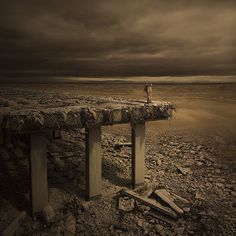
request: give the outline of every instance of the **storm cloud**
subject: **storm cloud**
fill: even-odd
[[[186,0],[130,0],[126,1],[118,0],[92,0],[88,1],[74,0],[67,1],[55,0],[1,1],[0,20],[0,76],[6,77],[12,76],[124,76],[203,75],[236,75],[236,32],[235,28],[236,16],[236,0],[200,0],[196,1]]]

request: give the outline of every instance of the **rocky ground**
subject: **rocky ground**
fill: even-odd
[[[130,128],[125,125],[104,128],[102,137],[103,157],[102,169],[103,181],[101,197],[88,202],[84,201],[85,187],[85,171],[84,132],[73,131],[69,132],[63,132],[62,139],[53,140],[49,135],[50,143],[48,150],[49,201],[56,214],[52,222],[48,222],[44,217],[40,215],[32,219],[28,217],[22,222],[18,235],[236,235],[236,182],[235,165],[227,162],[220,162],[218,157],[224,154],[219,141],[213,136],[200,136],[181,130],[156,131],[152,125],[147,125],[146,138],[146,163],[145,184],[138,191],[144,191],[148,189],[163,189],[187,199],[190,203],[178,203],[185,213],[176,220],[167,217],[143,204],[133,201],[133,205],[127,212],[119,208],[119,199],[130,200],[123,197],[120,191],[125,188],[130,188],[131,162],[131,152],[130,147],[113,148],[116,143],[130,142]],[[26,157],[28,152],[27,137],[22,136],[20,141],[13,137],[9,141],[6,147],[0,147],[1,163],[1,192],[0,207],[1,211],[0,218],[0,231],[4,229],[14,218],[19,213],[14,209],[23,210],[29,210],[28,175],[28,163]]]

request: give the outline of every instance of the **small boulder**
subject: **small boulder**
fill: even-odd
[[[52,224],[55,220],[56,215],[54,210],[51,205],[50,206],[49,204],[45,206],[42,212],[43,218],[46,224],[48,225]]]
[[[134,205],[135,201],[134,199],[127,199],[120,197],[119,200],[118,205],[118,209],[123,211],[125,212],[129,212],[133,210],[134,209]]]

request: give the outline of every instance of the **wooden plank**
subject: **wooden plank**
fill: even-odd
[[[88,200],[90,198],[101,194],[101,185],[102,179],[101,170],[102,166],[101,159],[101,126],[97,126],[92,128],[88,128],[86,134],[86,192]]]
[[[173,193],[170,194],[177,200],[181,201],[186,204],[190,203],[189,202],[188,200],[177,195]]]
[[[47,146],[47,141],[46,137],[44,133],[31,133],[30,136],[30,166],[31,188],[31,198],[32,210],[32,214],[42,211],[44,207],[48,204],[48,193],[47,172],[47,160],[46,156]]]
[[[167,219],[167,218],[160,215],[155,214],[151,212],[149,212],[148,215],[157,219],[161,221],[166,223],[171,226],[174,226],[176,221],[172,221],[169,219]]]
[[[149,198],[153,192],[153,189],[151,188],[149,188],[147,189],[141,193],[141,195],[147,198]]]
[[[165,195],[169,197],[171,201],[174,201],[176,199],[165,189],[159,189],[159,191],[163,193]]]
[[[176,213],[170,209],[166,207],[163,206],[159,203],[153,199],[148,199],[150,198],[143,197],[134,192],[130,190],[125,190],[123,193],[123,194],[136,200],[146,205],[147,205],[153,209],[158,211],[164,214],[176,219],[177,217]]]
[[[172,198],[170,198],[161,191],[157,190],[155,190],[154,193],[160,198],[175,211],[179,214],[183,214],[183,210],[178,207],[171,199]]]
[[[159,189],[159,191],[160,191],[171,199],[172,201],[177,200],[178,200],[186,204],[190,203],[189,202],[189,201],[179,196],[172,192],[173,193],[169,193],[166,189]]]
[[[145,163],[145,122],[141,122],[139,123],[133,123],[132,126],[132,185],[134,189],[137,185],[144,183]]]

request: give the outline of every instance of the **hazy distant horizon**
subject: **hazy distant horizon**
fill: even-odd
[[[78,83],[106,83],[144,83],[148,82],[155,83],[172,83],[176,84],[197,83],[236,83],[236,75],[232,76],[157,76],[153,77],[149,76],[141,76],[119,77],[69,77],[71,76],[65,77],[52,77],[54,76],[47,77],[41,76],[43,77],[22,77],[0,78],[0,82],[3,84],[12,83]]]

